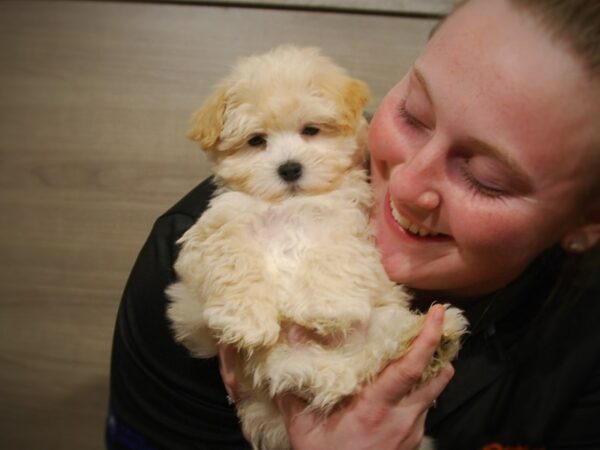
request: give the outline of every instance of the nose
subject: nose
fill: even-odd
[[[427,190],[420,195],[415,202],[416,206],[425,210],[432,211],[436,209],[440,205],[441,201],[440,195],[436,191],[432,190]]]
[[[297,181],[302,175],[303,167],[299,162],[291,160],[293,161],[288,161],[282,164],[278,167],[277,172],[281,179],[287,183],[291,183]]]
[[[411,206],[426,212],[431,212],[440,206],[442,199],[439,189],[440,182],[443,176],[443,152],[431,146],[425,146],[406,160],[391,168],[390,177],[390,188],[395,199],[402,202],[407,206]]]

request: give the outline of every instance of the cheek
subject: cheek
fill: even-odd
[[[369,127],[368,141],[369,150],[375,159],[386,160],[390,158],[390,148],[393,144],[393,126],[392,113],[388,104],[384,103],[378,110]]]
[[[453,225],[455,238],[459,246],[465,254],[473,256],[477,255],[515,258],[519,259],[528,257],[529,253],[536,254],[550,243],[549,234],[544,232],[542,224],[536,223],[536,215],[528,208],[521,205],[500,205],[486,204],[464,208],[470,203],[462,202],[458,214],[451,215],[457,220]]]
[[[377,192],[379,185],[387,182],[391,168],[402,162],[402,142],[396,134],[396,131],[387,111],[382,111],[380,107],[379,117],[374,118],[369,130],[368,139],[368,147],[370,156],[372,185]]]
[[[394,153],[397,149],[401,136],[398,129],[397,119],[395,111],[402,95],[403,83],[401,82],[389,92],[382,102],[372,120],[369,127],[368,140],[368,147],[371,154],[376,160],[392,161],[395,157]]]

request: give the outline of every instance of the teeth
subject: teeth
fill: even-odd
[[[391,201],[390,200],[390,204],[393,217],[400,226],[406,230],[414,234],[423,237],[430,236],[436,236],[438,233],[427,229],[411,222],[406,218],[400,214]]]

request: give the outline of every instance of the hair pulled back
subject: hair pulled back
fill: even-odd
[[[533,18],[538,21],[554,40],[567,45],[576,57],[580,59],[590,76],[595,79],[600,78],[600,0],[506,0],[515,8],[526,12]],[[470,0],[458,0],[454,11],[466,3]]]

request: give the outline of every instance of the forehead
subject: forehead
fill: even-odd
[[[417,63],[428,83],[439,114],[447,114],[454,132],[479,139],[511,152],[510,156],[541,182],[551,182],[553,178],[569,177],[580,170],[584,159],[598,141],[599,131],[595,125],[600,115],[600,90],[597,83],[590,80],[577,59],[560,43],[554,42],[544,30],[527,14],[513,9],[505,0],[472,0],[447,19],[433,37],[426,50]]]

